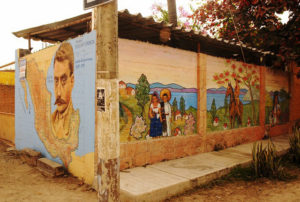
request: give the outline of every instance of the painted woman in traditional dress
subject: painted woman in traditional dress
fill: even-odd
[[[152,95],[152,97],[149,111],[150,123],[150,137],[154,138],[156,137],[160,137],[162,134],[162,121],[161,110],[161,106],[159,101],[159,97],[156,91]]]

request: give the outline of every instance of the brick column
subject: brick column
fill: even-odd
[[[265,108],[266,92],[266,84],[265,80],[266,74],[266,67],[262,66],[260,66],[260,100],[259,111],[260,109],[259,116],[260,126],[264,127],[265,125]]]
[[[206,107],[207,103],[206,91],[207,93],[206,84],[206,59],[205,55],[201,54],[200,51],[200,44],[198,44],[197,64],[197,74],[198,82],[197,80],[198,96],[198,101],[197,118],[198,122],[197,126],[198,132],[201,136],[205,138],[206,136],[206,117],[207,111]]]

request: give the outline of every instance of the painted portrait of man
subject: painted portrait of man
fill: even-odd
[[[63,150],[68,150],[67,153],[75,150],[78,146],[78,139],[79,117],[79,110],[75,110],[73,106],[72,99],[72,92],[74,85],[75,80],[74,75],[74,56],[73,49],[70,43],[64,41],[60,46],[56,52],[54,59],[53,76],[54,74],[54,87],[55,103],[56,107],[55,111],[51,115],[51,122],[52,132],[56,141],[57,145]],[[62,155],[60,156],[66,167],[71,160],[69,156]]]

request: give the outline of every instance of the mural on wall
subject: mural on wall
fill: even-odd
[[[120,104],[120,135],[128,141],[135,140],[148,139],[181,135],[188,135],[196,133],[196,122],[197,100],[197,89],[193,88],[184,88],[184,87],[173,83],[165,85],[157,82],[155,83],[149,83],[146,75],[142,74],[136,84],[128,83],[121,81],[119,82]]]
[[[287,73],[277,71],[273,71],[269,69],[267,69],[266,74],[266,102],[265,106],[266,118],[265,123],[273,125],[285,123],[289,121],[289,104],[288,81],[288,75],[285,74]]]
[[[259,67],[249,64],[239,62],[232,60],[218,59],[209,57],[207,64],[208,67],[207,74],[207,131],[215,131],[224,130],[242,127],[247,127],[254,126],[259,124],[259,101],[260,79]]]
[[[26,78],[22,80],[19,79],[19,68],[16,68],[16,92],[15,90],[16,102],[15,108],[16,114],[16,148],[21,149],[28,147],[42,152],[44,156],[57,162],[61,163],[67,168],[73,165],[78,165],[82,162],[88,161],[91,164],[89,169],[93,169],[94,150],[95,90],[95,44],[96,38],[95,31],[85,35],[42,50],[24,57],[27,63],[26,74]]]
[[[159,45],[123,39],[119,39],[119,91],[120,135],[120,143],[125,142],[138,141],[196,134],[197,110],[197,54],[192,52]]]

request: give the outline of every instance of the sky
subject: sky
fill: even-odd
[[[8,63],[14,61],[15,57],[15,50],[19,48],[28,49],[28,41],[22,38],[15,37],[12,33],[21,30],[70,18],[87,12],[91,12],[91,10],[83,10],[83,0],[11,0],[7,0],[5,1],[1,1],[0,12],[0,23],[1,27],[0,38],[0,66]],[[151,7],[155,2],[159,3],[164,1],[162,0],[118,0],[118,10],[128,9],[132,13],[142,13],[143,16],[149,16],[152,14]],[[42,48],[42,43],[38,42],[32,41],[32,45],[35,51]],[[189,0],[178,0],[176,5],[180,5]]]
[[[28,49],[28,41],[22,38],[15,37],[12,33],[18,31],[29,28],[62,20],[76,16],[87,12],[91,12],[91,10],[83,10],[83,0],[11,0],[2,0],[0,8],[0,24],[1,28],[0,37],[0,66],[14,61],[15,57],[15,50],[19,48]],[[128,9],[132,13],[140,13],[144,16],[149,16],[153,14],[151,8],[154,3],[158,3],[166,5],[167,0],[118,0],[118,10]],[[176,0],[177,8],[181,6],[187,8],[189,0]],[[38,50],[42,48],[42,43],[38,42],[32,41],[33,51]]]

